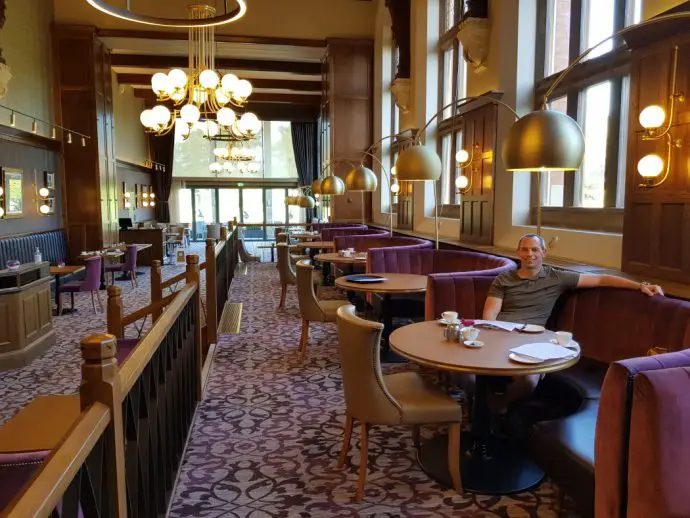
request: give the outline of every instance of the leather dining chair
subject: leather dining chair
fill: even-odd
[[[74,311],[74,293],[79,292],[91,292],[92,305],[95,313],[99,313],[96,309],[96,297],[101,311],[103,310],[99,290],[100,286],[101,264],[102,259],[99,255],[85,259],[86,267],[84,280],[80,281],[72,281],[60,285],[58,289],[58,315],[62,315],[62,301],[61,297],[62,293],[70,293],[71,297],[71,307]]]
[[[126,245],[125,260],[123,263],[109,264],[105,264],[105,272],[106,274],[110,273],[111,277],[111,284],[114,285],[115,277],[115,272],[129,273],[131,282],[133,288],[137,287],[136,271],[137,265],[138,248],[137,245]]]
[[[299,346],[299,352],[302,353],[306,351],[308,345],[309,333],[309,326],[310,322],[336,322],[337,312],[338,308],[349,303],[347,300],[328,300],[320,301],[317,297],[314,288],[314,268],[310,260],[302,260],[296,264],[296,272],[298,299],[302,323],[301,336]]]
[[[279,276],[281,288],[280,302],[279,303],[278,310],[283,310],[284,308],[288,285],[297,285],[296,273],[290,260],[289,255],[289,248],[287,244],[283,243],[278,243],[276,247],[277,249],[277,265],[279,272]],[[322,281],[322,275],[318,274],[313,275],[313,282],[319,285]]]
[[[346,406],[346,421],[343,444],[337,467],[343,467],[348,452],[354,421],[360,422],[361,438],[359,476],[356,498],[360,502],[363,496],[367,469],[368,432],[371,425],[413,425],[414,443],[418,447],[419,442],[419,427],[424,424],[448,424],[448,464],[453,487],[459,493],[462,489],[459,463],[462,410],[459,404],[449,396],[428,384],[415,372],[399,372],[383,375],[379,358],[380,340],[384,324],[362,319],[356,316],[353,304],[339,307],[337,314],[338,339]]]

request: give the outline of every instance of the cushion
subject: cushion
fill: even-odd
[[[51,264],[55,264],[60,261],[69,262],[69,254],[67,238],[64,230],[55,230],[53,231],[36,233],[15,237],[0,239],[0,268],[5,268],[6,262],[11,259],[16,259],[23,263],[33,262],[34,254],[36,247],[40,249],[43,260],[51,262]]]

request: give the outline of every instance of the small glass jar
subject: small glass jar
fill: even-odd
[[[449,341],[460,342],[460,331],[461,327],[458,322],[452,322],[447,325],[444,332],[445,339]]]

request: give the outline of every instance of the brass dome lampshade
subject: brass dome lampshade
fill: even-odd
[[[327,195],[340,195],[344,194],[345,190],[345,184],[342,179],[335,175],[331,175],[325,178],[324,178],[321,184],[321,188],[322,194]]]
[[[348,191],[363,192],[375,192],[378,186],[378,179],[374,172],[369,168],[363,165],[361,165],[350,170],[346,177],[345,181],[346,187]]]
[[[399,181],[436,181],[441,178],[442,170],[442,163],[440,158],[436,152],[425,146],[419,145],[415,145],[400,152],[397,158],[395,166],[396,170],[396,175]]]
[[[324,194],[322,192],[322,181],[324,181],[320,178],[318,178],[312,182],[311,186],[311,190],[313,194],[318,195]]]
[[[312,209],[314,208],[316,204],[315,200],[311,196],[303,195],[298,197],[298,200],[297,205],[302,208],[308,209]]]

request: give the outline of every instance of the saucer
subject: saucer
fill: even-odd
[[[563,347],[569,348],[570,349],[579,350],[580,346],[578,342],[574,340],[570,340],[569,344],[565,345],[558,344],[557,340],[555,339],[551,339],[550,342],[554,344],[560,345]]]
[[[517,330],[517,331],[525,333],[541,333],[545,331],[545,327],[539,325],[531,324],[526,324],[524,327],[515,329]]]
[[[480,348],[484,346],[484,344],[482,341],[474,340],[465,340],[467,341],[463,341],[463,343],[466,347],[473,348]]]
[[[525,356],[511,352],[508,357],[511,360],[518,363],[529,364],[536,364],[543,363],[544,360],[527,356]]]

